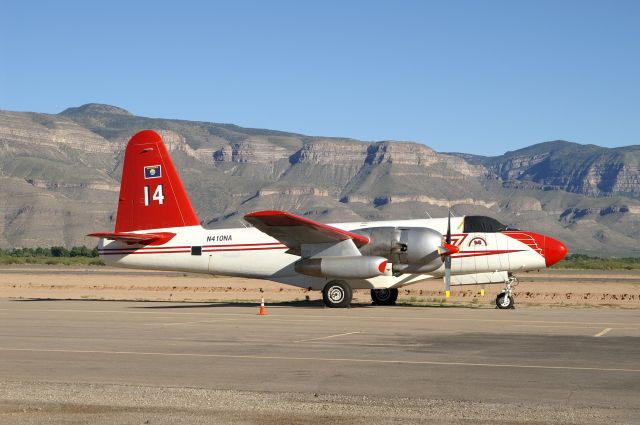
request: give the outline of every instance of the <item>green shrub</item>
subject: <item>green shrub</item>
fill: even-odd
[[[0,265],[21,264],[33,264],[66,265],[79,264],[90,265],[104,265],[98,254],[97,246],[93,248],[89,248],[85,246],[75,246],[70,249],[62,246],[56,246],[52,247],[22,248],[17,248],[5,250],[0,250]]]
[[[620,269],[633,270],[640,269],[640,258],[631,257],[621,258],[612,258],[594,257],[582,254],[574,254],[568,256],[562,261],[553,266],[554,268],[565,269],[580,269],[605,270]]]
[[[69,256],[69,252],[65,247],[59,246],[53,246],[55,247],[51,247],[51,255],[54,257],[65,257]]]

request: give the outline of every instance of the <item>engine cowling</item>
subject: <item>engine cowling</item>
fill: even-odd
[[[438,250],[442,245],[443,235],[434,230],[427,228],[410,228],[377,227],[371,228],[359,229],[353,232],[369,237],[370,243],[361,247],[360,251],[363,255],[384,257],[393,263],[393,273],[427,273],[442,267],[443,259]]]
[[[384,275],[388,261],[386,258],[375,256],[349,256],[347,257],[333,257],[311,258],[301,260],[295,263],[294,267],[296,272],[310,276],[321,277],[328,277],[348,279],[366,279]]]

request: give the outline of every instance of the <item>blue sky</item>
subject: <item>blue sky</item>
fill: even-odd
[[[92,101],[120,106],[137,115],[218,122],[328,136],[342,136],[368,140],[413,140],[440,150],[492,155],[556,138],[613,147],[640,143],[640,1],[327,1],[305,1],[153,2],[25,1],[4,0],[0,17],[0,109],[54,113]]]

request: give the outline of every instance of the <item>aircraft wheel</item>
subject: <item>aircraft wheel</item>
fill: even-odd
[[[336,280],[328,283],[323,290],[323,299],[326,306],[332,308],[344,308],[348,307],[352,299],[352,289],[346,282]]]
[[[514,307],[514,301],[512,296],[505,295],[507,294],[505,293],[500,293],[496,298],[496,305],[498,309],[513,309]]]
[[[386,288],[382,289],[371,289],[371,297],[374,304],[381,305],[394,305],[398,297],[398,288]]]

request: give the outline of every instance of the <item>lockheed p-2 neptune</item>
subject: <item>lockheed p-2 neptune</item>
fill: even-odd
[[[325,224],[283,211],[258,211],[243,216],[253,227],[230,229],[206,229],[201,226],[160,134],[146,129],[133,136],[126,146],[117,214],[114,232],[93,233],[89,236],[99,237],[99,254],[106,264],[119,267],[192,272],[266,279],[286,284],[322,291],[325,304],[329,307],[347,307],[352,301],[352,289],[370,289],[373,302],[380,305],[395,304],[399,288],[424,279],[443,278],[447,298],[451,285],[505,283],[505,288],[496,298],[498,308],[513,308],[512,286],[515,280],[513,272],[539,269],[553,265],[566,256],[567,248],[563,243],[542,234],[508,228],[491,217],[474,216],[402,220]]]

